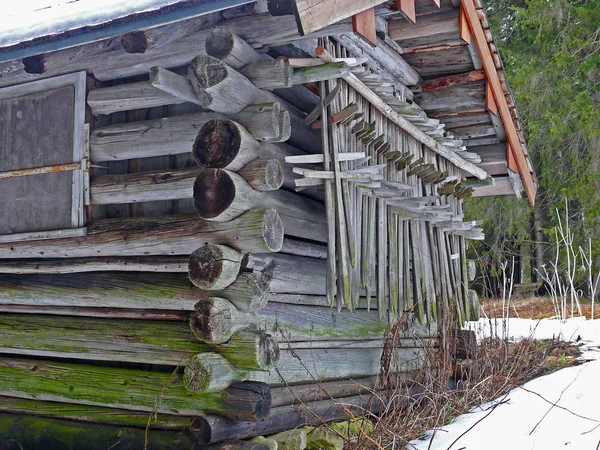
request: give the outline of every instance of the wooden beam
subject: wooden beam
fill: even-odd
[[[377,45],[375,14],[374,8],[370,8],[353,16],[352,19],[353,32],[373,46]]]
[[[526,158],[521,144],[505,97],[501,85],[493,58],[490,50],[473,0],[461,0],[462,9],[467,19],[481,57],[483,65],[497,105],[499,113],[505,127],[508,141],[511,145],[513,156],[515,157],[517,164],[529,202],[533,206],[535,202],[536,188],[533,178],[529,170]]]
[[[471,35],[467,19],[463,10],[461,8],[460,13],[459,20],[460,38],[466,42],[468,45],[471,41]]]
[[[486,80],[486,109],[492,114],[496,116],[498,116],[498,109],[496,101],[495,101],[490,82]]]
[[[343,3],[335,0],[288,0],[295,3],[295,7],[294,11],[299,31],[301,35],[307,35],[323,28],[327,26],[386,2],[381,0],[345,0]],[[284,3],[280,1],[277,3]]]
[[[421,91],[429,91],[441,88],[450,87],[485,79],[485,72],[482,70],[476,70],[474,71],[432,79],[423,82],[419,87]]]
[[[398,10],[402,12],[412,23],[416,23],[415,0],[398,0]]]
[[[516,173],[518,172],[518,166],[516,161],[514,157],[514,152],[509,141],[506,144],[506,152],[507,168]]]

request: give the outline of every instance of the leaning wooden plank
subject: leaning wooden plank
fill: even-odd
[[[214,346],[201,343],[193,335],[185,322],[140,320],[117,320],[63,316],[50,318],[42,315],[1,314],[0,319],[0,337],[3,343],[2,351],[6,354],[36,356],[42,358],[60,358],[81,359],[93,361],[118,361],[136,363],[159,364],[175,366],[182,364],[196,354],[204,352],[216,352],[224,356],[236,367],[247,369],[270,370],[279,357],[278,343],[270,336],[263,332],[243,331],[236,333],[228,343]]]
[[[206,342],[218,343],[227,341],[233,333],[251,326],[257,326],[283,341],[329,340],[338,338],[351,339],[380,338],[388,327],[380,321],[376,312],[357,311],[353,313],[348,311],[337,313],[331,309],[285,304],[268,304],[259,314],[255,315],[240,312],[229,302],[221,298],[214,297],[206,301],[198,302],[190,319],[192,330],[199,339]]]
[[[206,242],[227,245],[239,250],[260,252],[277,251],[282,247],[284,228],[275,209],[258,209],[244,214],[238,218],[226,223],[203,221],[194,216],[170,216],[149,218],[115,219],[100,220],[88,223],[88,236],[46,241],[33,241],[5,244],[0,244],[0,258],[12,259],[17,258],[65,258],[99,256],[185,255],[191,253]]]
[[[417,71],[400,56],[397,52],[381,39],[377,39],[377,45],[373,46],[354,35],[350,34],[341,34],[335,38],[350,51],[354,57],[367,56],[385,71],[389,73],[391,80],[397,80],[398,84],[408,86],[412,86],[417,84],[422,80]]]
[[[249,186],[242,177],[235,173],[221,169],[203,168],[196,179],[194,186],[194,204],[200,218],[209,221],[224,222],[229,221],[250,210],[259,207],[275,208],[280,216],[286,234],[315,241],[326,242],[327,238],[325,211],[322,203],[307,198],[284,190],[265,192],[256,191]]]
[[[311,154],[309,155],[305,155],[289,156],[285,158],[285,162],[292,164],[316,164],[324,162],[324,154]],[[364,152],[349,152],[347,153],[343,153],[339,155],[339,161],[349,161],[358,160],[366,157]]]
[[[148,425],[148,413],[144,412],[85,405],[71,404],[0,396],[0,413],[7,414],[20,414],[31,416],[43,417],[73,421],[77,425],[84,423],[92,423],[125,426],[131,426],[143,429]],[[153,430],[186,430],[194,419],[193,417],[157,414],[150,423],[150,438]]]
[[[26,414],[12,413],[6,414],[0,414],[0,442],[4,443],[5,448],[12,447],[11,441],[19,444],[17,448],[27,449],[40,448],[50,449],[55,448],[76,448],[80,450],[93,450],[99,448],[146,448],[150,450],[176,450],[182,448],[192,448],[195,444],[195,438],[192,433],[185,429],[174,431],[155,429],[150,431],[147,438],[143,427],[133,427],[126,424],[110,425],[41,417],[33,417]],[[78,410],[70,405],[61,405],[65,409]]]
[[[95,317],[134,318],[158,318],[166,320],[187,320],[190,316],[186,313],[193,310],[198,301],[205,301],[216,295],[229,300],[241,311],[250,312],[256,311],[264,307],[268,300],[270,280],[268,270],[260,273],[241,273],[233,284],[222,290],[210,291],[194,289],[185,274],[139,273],[133,278],[127,273],[108,272],[73,274],[68,276],[54,275],[29,275],[13,276],[7,275],[0,277],[0,305],[6,310],[26,312],[34,314],[73,315]],[[178,312],[186,312],[183,316]]]
[[[486,179],[489,175],[482,169],[458,156],[455,152],[449,150],[434,139],[426,134],[417,127],[411,123],[400,114],[395,111],[375,94],[357,78],[352,74],[344,79],[359,93],[363,96],[386,117],[420,142],[461,169],[475,176],[480,179]],[[328,62],[337,61],[320,46],[316,52],[322,59]]]
[[[204,394],[194,394],[187,390],[181,381],[172,381],[170,373],[93,366],[35,360],[22,360],[3,357],[0,361],[0,395],[29,399],[33,398],[68,403],[143,411],[173,414],[194,415],[211,412],[237,420],[260,420],[268,415],[270,407],[270,392],[268,386],[262,383],[252,382],[236,383],[222,393]]]

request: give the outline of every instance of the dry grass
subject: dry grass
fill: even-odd
[[[515,298],[511,299],[510,317],[517,317],[529,319],[538,319],[547,318],[555,316],[555,312],[550,297],[533,296],[525,298]],[[502,318],[502,301],[498,299],[484,299],[481,303],[482,317],[485,315],[491,318]],[[584,302],[581,305],[583,315],[589,319],[591,318],[591,302]],[[600,309],[595,307],[595,317],[600,317]],[[575,315],[578,316],[577,310],[575,307]]]
[[[525,339],[519,342],[510,342],[500,339],[488,339],[479,344],[477,358],[472,360],[454,360],[450,354],[449,345],[430,349],[425,365],[416,376],[412,384],[397,386],[389,375],[395,370],[382,371],[389,377],[383,380],[384,393],[376,395],[382,409],[373,421],[376,427],[368,437],[362,436],[347,444],[346,449],[397,449],[410,448],[408,442],[421,436],[427,430],[438,430],[459,415],[466,413],[473,407],[501,398],[514,388],[532,379],[564,367],[577,364],[578,347],[559,341]],[[382,366],[389,365],[390,356],[388,351]],[[389,340],[388,345],[393,344],[393,339]]]

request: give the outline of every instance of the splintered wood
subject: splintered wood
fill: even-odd
[[[366,297],[368,306],[377,308],[381,320],[388,320],[393,323],[406,312],[413,312],[421,322],[435,323],[451,309],[456,311],[459,322],[475,317],[474,299],[467,287],[466,239],[482,239],[483,235],[476,222],[463,222],[462,200],[470,196],[473,189],[461,184],[462,173],[459,168],[425,146],[388,119],[343,79],[320,82],[321,103],[305,122],[322,130],[323,154],[286,157],[287,162],[295,165],[293,171],[303,177],[296,180],[297,191],[316,186],[324,190],[328,225],[327,298],[331,305],[352,310],[358,306],[360,298]],[[329,42],[321,42],[327,51],[338,58],[347,58],[345,49]]]

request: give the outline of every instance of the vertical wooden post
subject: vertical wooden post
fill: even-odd
[[[377,46],[377,40],[374,8],[371,8],[356,14],[352,18],[353,32],[365,40],[373,46]]]
[[[402,12],[411,22],[416,23],[415,0],[398,0],[398,10]]]

